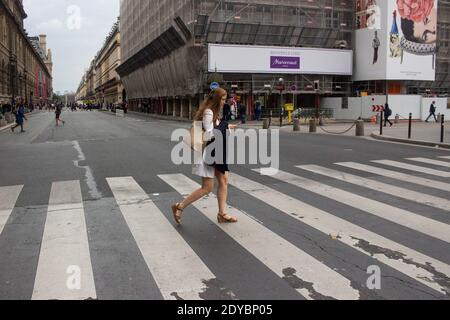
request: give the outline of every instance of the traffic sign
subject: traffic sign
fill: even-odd
[[[373,105],[373,112],[384,112],[385,110],[384,106],[380,105]]]
[[[211,91],[212,90],[215,90],[219,88],[220,87],[219,83],[215,82],[212,82],[210,86]]]

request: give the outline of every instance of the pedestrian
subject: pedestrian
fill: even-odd
[[[238,106],[239,116],[240,114],[241,123],[244,124],[246,123],[246,110],[247,112],[245,105],[241,102],[239,102]]]
[[[255,111],[256,121],[260,121],[262,113],[262,108],[261,103],[258,99],[258,101],[256,101],[255,106]]]
[[[430,118],[433,116],[436,122],[438,122],[438,120],[436,116],[436,110],[437,110],[435,105],[436,103],[437,102],[433,101],[430,107],[430,111],[429,112],[430,114],[425,122],[427,122],[428,123]]]
[[[58,104],[57,106],[56,104],[55,112],[56,126],[60,125],[59,124],[59,122],[62,122],[64,126],[65,125],[65,121],[61,119],[62,110],[62,106]]]
[[[217,216],[218,223],[234,223],[238,222],[237,218],[227,214],[227,201],[228,195],[229,173],[228,166],[224,160],[222,164],[207,164],[205,158],[206,152],[208,148],[214,140],[214,129],[218,129],[222,133],[228,130],[234,130],[236,126],[228,124],[226,121],[220,120],[220,115],[227,98],[227,93],[223,88],[219,88],[212,91],[200,107],[194,119],[197,122],[202,122],[203,130],[203,141],[209,143],[206,147],[196,151],[202,159],[201,163],[193,165],[193,174],[202,178],[202,187],[194,192],[186,198],[183,202],[172,205],[172,211],[176,223],[181,225],[181,221],[183,212],[188,206],[213,192],[214,186],[214,179],[216,178],[218,182],[218,200],[219,212]],[[226,138],[223,143],[226,145]]]
[[[232,99],[230,107],[231,107],[231,120],[236,120],[237,118],[237,105],[235,100],[233,99]]]
[[[19,106],[18,110],[16,112],[16,125],[12,127],[11,126],[11,130],[14,134],[15,129],[20,126],[21,128],[21,133],[25,133],[26,132],[24,129],[24,118],[27,122],[28,120],[25,115],[25,108],[23,104],[21,103]]]
[[[389,119],[392,115],[393,112],[392,111],[390,108],[388,103],[386,103],[384,113],[385,118],[385,122],[384,127],[387,127],[387,123],[389,122],[391,128],[393,125],[393,124]]]
[[[231,119],[231,107],[229,103],[227,102],[226,102],[223,108],[223,120],[228,121],[232,120]]]

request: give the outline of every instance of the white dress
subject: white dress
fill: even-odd
[[[193,174],[203,178],[215,178],[215,168],[205,163],[205,154],[200,155],[198,151],[194,151],[198,153],[195,155],[202,159],[201,164],[194,164],[192,172]],[[203,128],[205,132],[204,136],[206,140],[210,140],[213,138],[214,130],[214,115],[212,110],[208,109],[204,112],[203,119]]]

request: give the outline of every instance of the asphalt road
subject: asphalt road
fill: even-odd
[[[199,179],[192,175],[190,165],[173,165],[170,152],[177,143],[169,139],[174,130],[188,125],[169,121],[120,118],[101,112],[63,113],[66,126],[55,127],[53,113],[36,113],[26,124],[27,133],[0,132],[0,299],[152,299],[179,298],[261,300],[346,299],[450,299],[450,157],[450,151],[380,142],[362,138],[280,132],[280,174],[274,177],[262,176],[253,170],[263,166],[231,166],[232,173],[229,200],[230,210],[240,218],[239,224],[223,226],[214,221],[214,195],[185,211],[181,228],[174,225],[170,208]],[[66,270],[69,265],[81,265],[82,287],[74,289],[56,281],[72,275]],[[345,167],[336,163],[350,162],[371,166],[357,169],[353,163]],[[399,167],[372,161],[387,160],[400,162]],[[81,199],[77,198],[77,185],[81,188]]]

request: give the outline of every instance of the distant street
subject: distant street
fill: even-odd
[[[232,166],[229,201],[230,212],[239,218],[239,223],[232,225],[217,225],[217,204],[214,194],[184,211],[182,227],[175,226],[170,206],[198,187],[200,180],[191,174],[191,166],[176,166],[171,161],[172,144],[170,137],[175,128],[189,128],[189,123],[145,119],[137,117],[120,118],[109,113],[95,112],[63,112],[64,126],[55,127],[54,113],[36,112],[25,124],[26,134],[3,131],[0,137],[0,299],[173,299],[238,300],[370,299],[450,299],[450,151],[383,142],[347,136],[296,134],[286,130],[280,133],[280,172],[274,176],[262,176],[256,171],[262,166]],[[373,277],[379,270],[380,281]],[[82,278],[77,287],[77,275]]]

